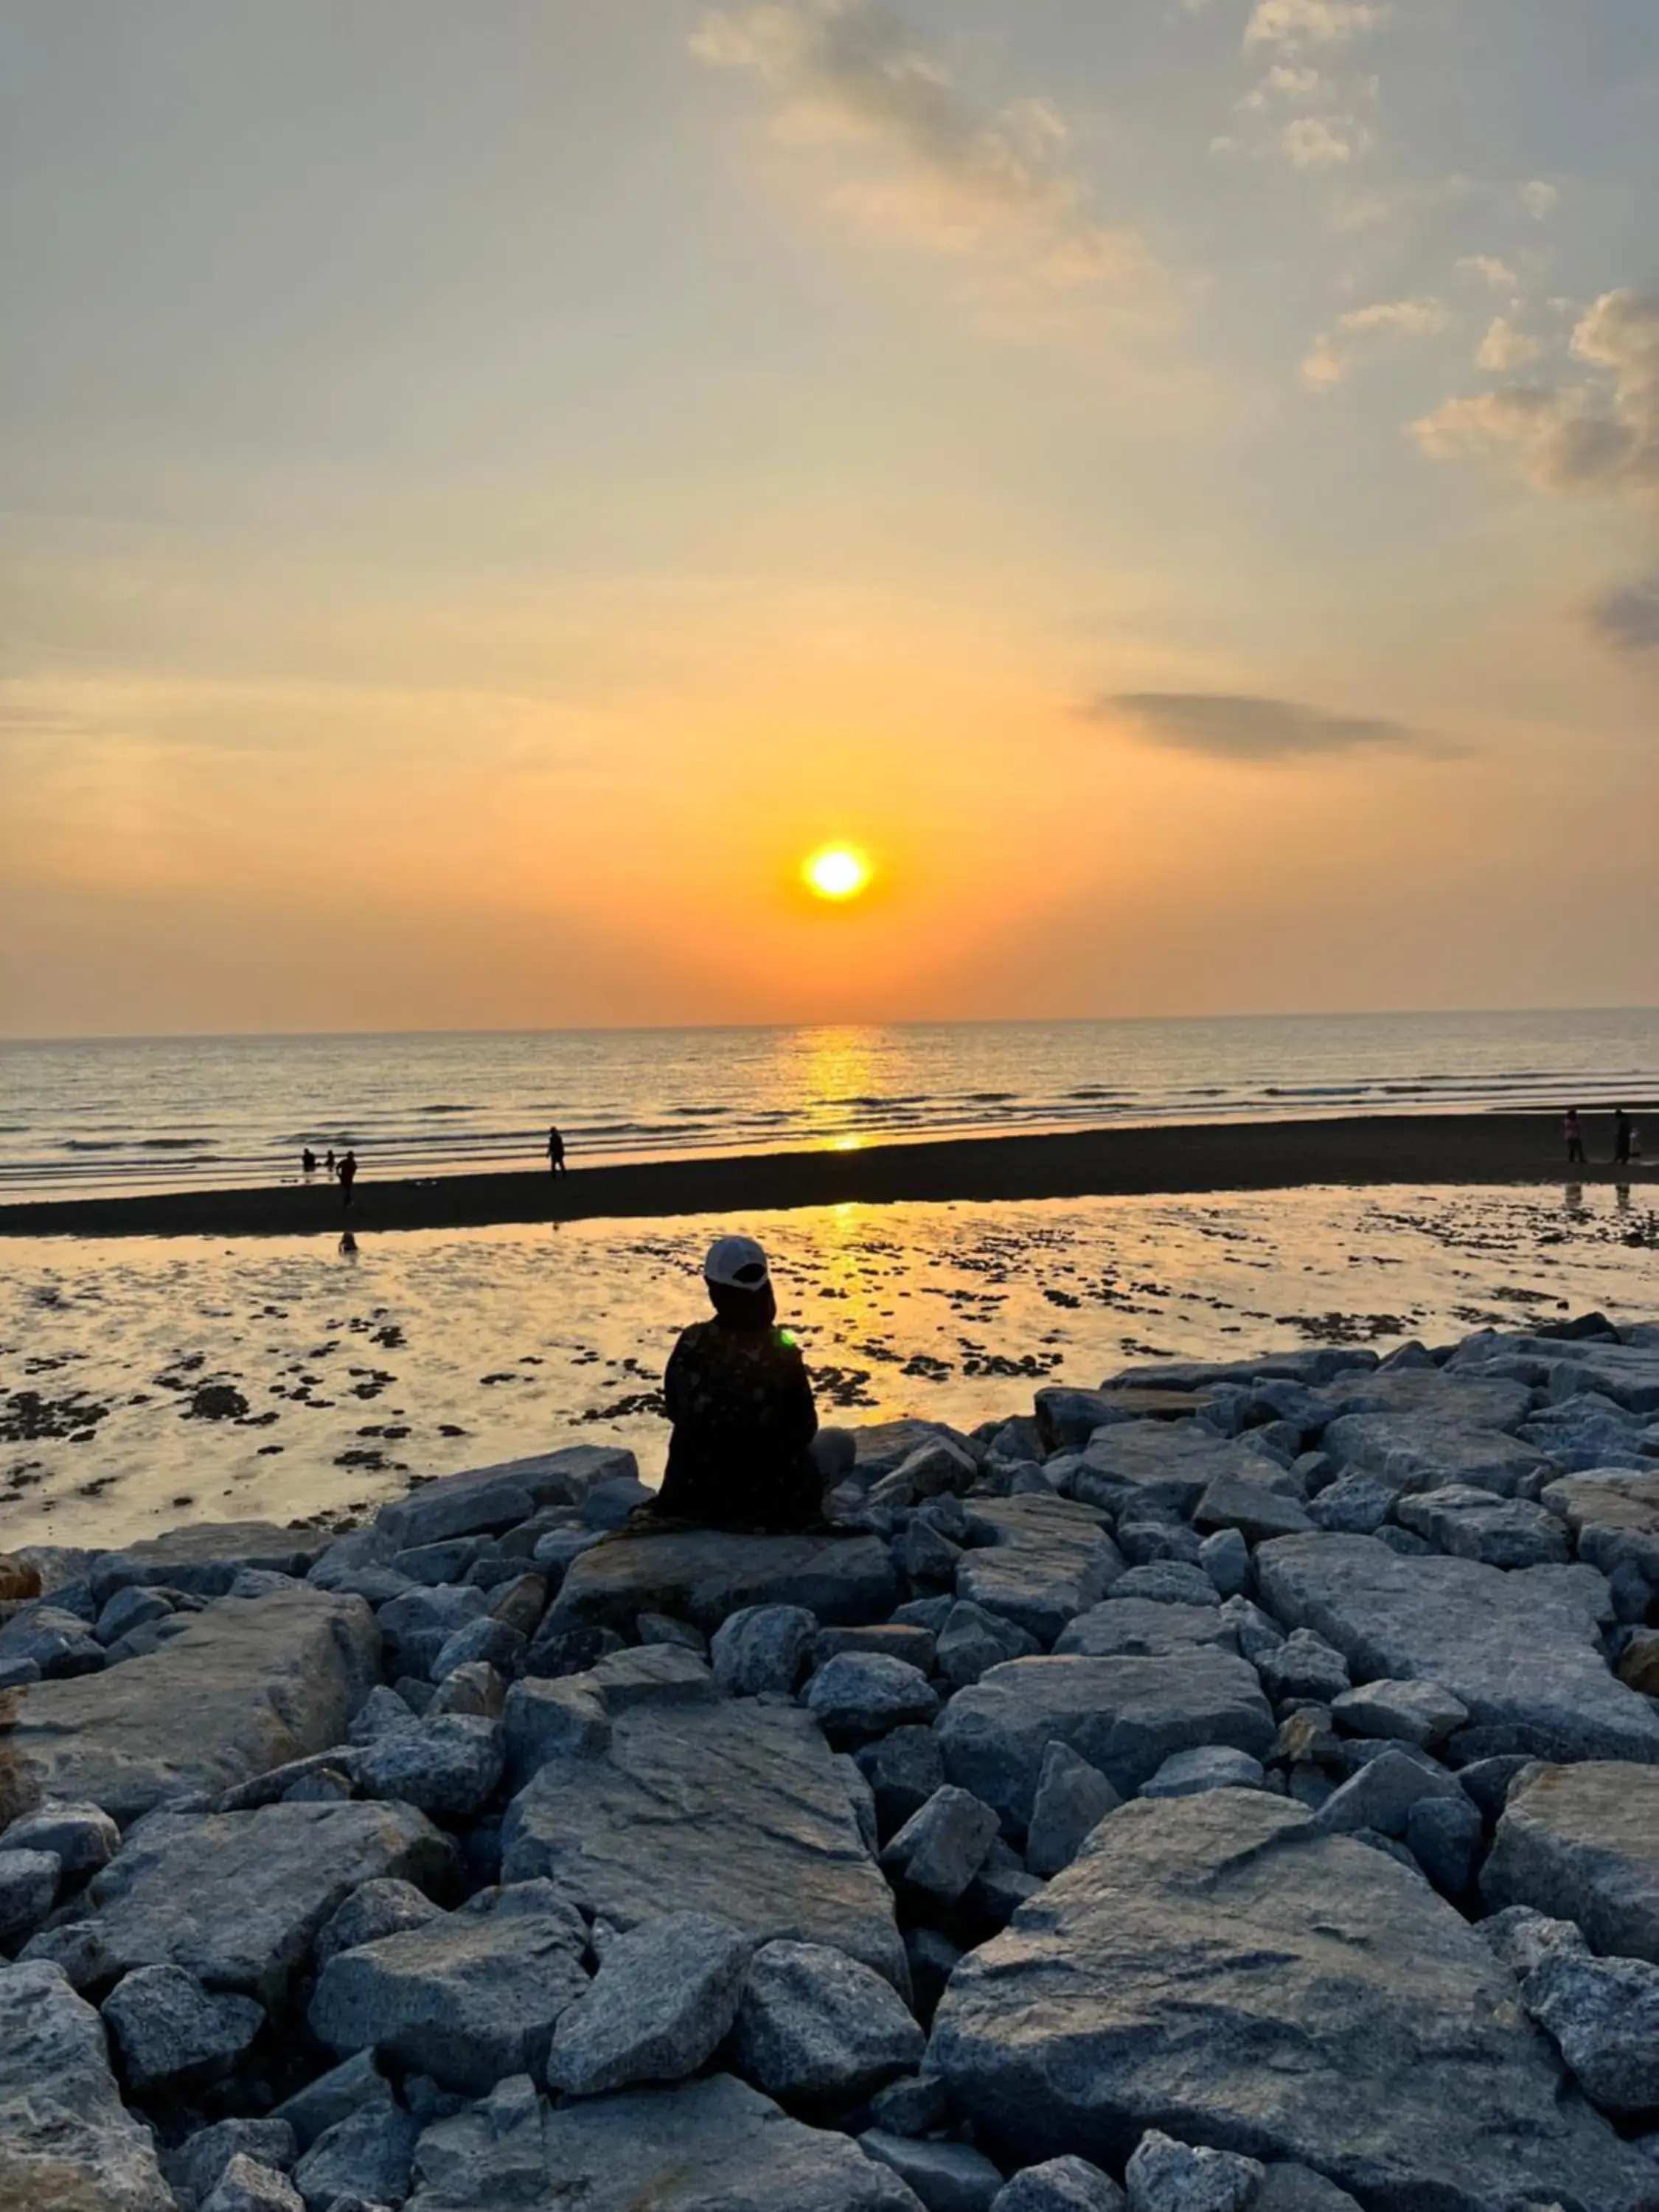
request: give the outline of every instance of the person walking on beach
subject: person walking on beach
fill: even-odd
[[[337,1158],[334,1149],[331,1146],[327,1151],[325,1162],[325,1170],[331,1180],[335,1176],[337,1171]]]
[[[318,1164],[316,1156],[311,1147],[307,1146],[302,1152],[302,1173],[308,1177],[315,1174]]]
[[[1628,1165],[1631,1159],[1632,1136],[1632,1125],[1621,1105],[1614,1109],[1613,1133],[1613,1164]]]
[[[639,1516],[645,1527],[654,1518],[721,1528],[784,1532],[820,1524],[825,1486],[852,1465],[854,1441],[846,1431],[819,1429],[811,1385],[794,1336],[776,1326],[776,1304],[765,1251],[752,1238],[730,1235],[715,1242],[702,1270],[714,1317],[685,1328],[671,1355],[665,1378],[665,1410],[673,1425],[665,1478],[657,1499]]]
[[[566,1172],[565,1145],[561,1132],[556,1126],[549,1127],[547,1151],[550,1173],[556,1177]]]
[[[343,1207],[349,1209],[353,1202],[353,1190],[358,1166],[354,1152],[349,1148],[338,1161],[337,1177],[343,1194]]]
[[[1581,1121],[1577,1107],[1574,1105],[1568,1108],[1564,1124],[1564,1131],[1567,1149],[1568,1164],[1583,1164],[1585,1160]]]

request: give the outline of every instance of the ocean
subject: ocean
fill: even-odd
[[[817,1027],[0,1042],[0,1195],[9,1199],[266,1184],[298,1177],[301,1150],[355,1147],[368,1174],[413,1176],[538,1164],[554,1122],[576,1161],[866,1146],[880,1141],[1125,1124],[1593,1104],[1659,1099],[1659,1010]]]

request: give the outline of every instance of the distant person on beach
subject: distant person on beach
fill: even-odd
[[[349,1209],[353,1202],[353,1189],[358,1167],[354,1151],[348,1149],[339,1160],[337,1167],[337,1177],[343,1194],[343,1206]]]
[[[779,1532],[804,1529],[821,1524],[825,1486],[850,1468],[854,1451],[848,1431],[818,1427],[813,1393],[800,1351],[790,1332],[776,1327],[776,1304],[766,1255],[758,1243],[741,1236],[720,1238],[705,1261],[704,1279],[715,1315],[684,1330],[669,1360],[665,1380],[665,1408],[673,1426],[665,1479],[657,1499],[639,1519],[686,1522],[709,1528]]]
[[[316,1155],[308,1146],[302,1151],[301,1166],[303,1174],[308,1176],[315,1174],[318,1164]]]
[[[1633,1127],[1621,1105],[1614,1109],[1613,1128],[1613,1164],[1627,1165],[1631,1161]]]
[[[333,1148],[330,1147],[326,1152],[325,1164],[326,1172],[331,1179],[335,1176],[337,1170],[337,1158]]]
[[[547,1148],[550,1173],[556,1176],[566,1172],[565,1143],[557,1127],[550,1127],[548,1133]]]
[[[1576,1105],[1569,1108],[1565,1118],[1564,1129],[1567,1149],[1568,1164],[1583,1164],[1585,1160],[1582,1127],[1578,1109]]]

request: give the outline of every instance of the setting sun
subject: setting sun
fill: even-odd
[[[846,846],[831,846],[821,849],[806,860],[802,872],[807,885],[815,895],[825,900],[840,902],[853,898],[866,889],[872,872],[866,856]]]

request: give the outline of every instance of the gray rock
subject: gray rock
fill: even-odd
[[[1275,2163],[1268,2166],[1251,2205],[1251,2212],[1361,2212],[1353,2197],[1308,2167],[1294,2163]]]
[[[1344,1691],[1331,1702],[1334,1722],[1353,1735],[1397,1740],[1425,1748],[1437,1744],[1464,1725],[1468,1718],[1468,1708],[1448,1690],[1435,1682],[1382,1680]]]
[[[1360,1676],[1436,1681],[1465,1704],[1475,1727],[1502,1731],[1508,1741],[1488,1742],[1489,1750],[1525,1750],[1541,1757],[1659,1759],[1659,1715],[1609,1674],[1595,1641],[1607,1585],[1583,1566],[1536,1568],[1508,1573],[1471,1561],[1443,1558],[1402,1559],[1371,1538],[1319,1535],[1282,1539],[1261,1547],[1256,1556],[1258,1579],[1279,1618],[1314,1629],[1344,1653]]]
[[[981,1867],[999,1830],[998,1813],[967,1791],[947,1784],[936,1791],[899,1831],[881,1855],[881,1866],[890,1875],[949,1904],[959,1898]]]
[[[1231,1635],[1241,1656],[1255,1662],[1285,1640],[1284,1630],[1259,1607],[1241,1595],[1227,1599],[1218,1608],[1218,1620]]]
[[[1188,1796],[1218,1789],[1238,1788],[1261,1789],[1266,1785],[1262,1764],[1245,1753],[1223,1747],[1202,1747],[1171,1754],[1137,1793],[1145,1799]]]
[[[366,1745],[385,1733],[414,1726],[419,1717],[396,1692],[379,1683],[373,1687],[350,1724],[348,1741],[354,1746]]]
[[[507,1530],[549,1506],[579,1506],[589,1490],[611,1480],[638,1476],[637,1462],[630,1450],[606,1447],[579,1446],[457,1474],[425,1485],[407,1498],[380,1509],[376,1526],[395,1549],[414,1547],[478,1533]]]
[[[945,1783],[944,1764],[938,1737],[932,1729],[915,1726],[896,1730],[874,1742],[859,1747],[854,1759],[872,1790],[879,1832],[889,1836],[897,1831]]]
[[[594,1665],[591,1676],[613,1716],[635,1704],[708,1703],[720,1693],[708,1661],[680,1647],[630,1647],[607,1654]]]
[[[0,1769],[0,1820],[9,1820],[48,1798],[91,1802],[125,1825],[167,1798],[194,1791],[215,1792],[345,1740],[350,1721],[378,1674],[379,1643],[373,1616],[363,1601],[297,1589],[252,1601],[222,1601],[187,1618],[180,1632],[156,1651],[95,1675],[43,1683],[21,1692]]]
[[[203,2202],[201,2212],[306,2212],[304,2198],[284,2172],[241,2151],[229,2158],[216,2185]]]
[[[1419,1879],[1349,1838],[1321,1833],[1304,1810],[1265,1793],[1237,1792],[1125,1806],[1073,1865],[1018,1914],[1011,1929],[960,1962],[939,2009],[928,2056],[975,2124],[1032,2158],[1066,2148],[1113,2165],[1148,2127],[1178,2128],[1216,2148],[1303,2162],[1385,2212],[1505,2212],[1530,2198],[1595,2212],[1635,2212],[1651,2195],[1652,2171],[1589,2108],[1564,2094],[1555,2054],[1518,2010],[1512,1981],[1458,1914]]]
[[[1130,1519],[1127,1516],[1116,1524],[1115,1540],[1121,1555],[1131,1565],[1140,1565],[1168,1559],[1199,1566],[1203,1541],[1192,1528],[1162,1517]]]
[[[709,2058],[731,2030],[750,1960],[751,1941],[729,1923],[700,1913],[676,1912],[641,1923],[611,1941],[593,1983],[561,2014],[555,2027],[546,2075],[550,2087],[573,2095],[590,2096],[643,2082],[679,2081],[694,2073]]]
[[[320,1973],[307,2016],[319,2039],[342,2055],[368,2049],[404,2067],[428,2074],[443,2087],[477,2097],[510,2075],[543,2070],[556,2021],[588,1987],[580,1957],[587,1937],[579,1916],[544,1882],[527,1882],[502,1891],[483,1893],[461,1909],[416,1928],[337,1955]]]
[[[535,1677],[514,1684],[507,1694],[502,1724],[505,1770],[510,1784],[519,1788],[551,1757],[591,1758],[602,1755],[610,1744],[612,1727],[610,1708],[603,1690],[591,1673],[545,1680]]]
[[[450,1714],[422,1719],[413,1729],[388,1731],[361,1752],[356,1778],[362,1796],[401,1802],[443,1820],[465,1820],[478,1814],[493,1793],[504,1770],[504,1739],[500,1724],[481,1717]]]
[[[252,1999],[234,1995],[210,1996],[193,1977],[173,1966],[156,1966],[136,1970],[125,1977],[103,2004],[103,2019],[113,2039],[128,2084],[139,2095],[163,2087],[193,2087],[207,2085],[235,2069],[265,2023],[264,2008]]]
[[[1056,1656],[1166,1657],[1204,1644],[1230,1652],[1237,1649],[1235,1626],[1217,1606],[1153,1602],[1146,1598],[1114,1596],[1070,1622],[1054,1645]],[[1272,1643],[1281,1640],[1275,1632]]]
[[[847,1537],[811,1534],[748,1536],[700,1530],[632,1538],[600,1544],[573,1562],[549,1615],[549,1625],[560,1630],[592,1626],[630,1631],[641,1611],[672,1613],[711,1633],[730,1615],[746,1607],[771,1604],[798,1605],[827,1624],[859,1625],[890,1618],[900,1594],[888,1547],[874,1536]]]
[[[1421,1798],[1408,1809],[1404,1834],[1407,1848],[1427,1878],[1445,1895],[1458,1899],[1472,1888],[1479,1871],[1484,1844],[1484,1827],[1479,1808],[1465,1796]]]
[[[1322,1530],[1332,1534],[1374,1534],[1382,1528],[1393,1510],[1398,1495],[1391,1486],[1369,1475],[1350,1474],[1332,1483],[1310,1502],[1310,1518]]]
[[[411,1882],[395,1879],[375,1879],[364,1883],[343,1903],[319,1934],[313,1951],[319,1972],[337,1954],[418,1927],[441,1917],[441,1909]]]
[[[977,1462],[970,1451],[950,1437],[939,1433],[922,1441],[898,1463],[893,1472],[918,1498],[931,1498],[945,1492],[963,1493],[972,1488],[979,1473]]]
[[[1127,2201],[1121,2188],[1097,2167],[1076,2156],[1064,2156],[1028,2167],[1011,2180],[993,2201],[991,2212],[1123,2212]]]
[[[16,1851],[46,1852],[58,1858],[64,1877],[71,1879],[94,1872],[108,1863],[119,1845],[119,1831],[114,1821],[96,1805],[62,1803],[50,1801],[14,1823],[0,1835],[0,1856]]]
[[[411,2115],[388,2100],[363,2104],[322,2133],[294,2167],[294,2179],[310,2212],[337,2212],[338,2200],[349,2195],[373,2202],[400,2204],[407,2194],[420,2124]]]
[[[465,1624],[451,1633],[441,1645],[428,1668],[430,1679],[440,1685],[459,1668],[482,1661],[505,1675],[515,1674],[528,1645],[526,1635],[486,1613]]]
[[[471,1661],[454,1667],[441,1677],[423,1717],[433,1720],[448,1714],[498,1721],[504,1712],[507,1685],[494,1666],[482,1661]]]
[[[169,2161],[169,2177],[188,2200],[209,2197],[232,2159],[240,2154],[268,2169],[285,2173],[294,2164],[298,2147],[292,2130],[284,2120],[233,2118],[202,2129],[190,2137]]]
[[[917,2212],[918,2199],[844,2136],[805,2126],[734,2076],[719,2075],[673,2088],[634,2090],[541,2112],[532,2101],[521,2117],[480,2106],[427,2130],[416,2150],[417,2187],[406,2212],[478,2212],[510,2203],[578,2206],[592,2212]]]
[[[120,1552],[100,1554],[92,1560],[88,1574],[95,1601],[101,1608],[118,1590],[155,1584],[211,1599],[227,1595],[240,1573],[253,1569],[302,1578],[326,1547],[328,1539],[310,1531],[286,1529],[266,1522],[199,1522],[134,1543]]]
[[[957,1572],[957,1595],[993,1614],[1012,1620],[1048,1648],[1071,1620],[1101,1601],[1123,1567],[1121,1558],[1093,1510],[1054,1496],[1026,1496],[975,1501],[975,1519],[996,1532],[993,1546],[965,1554]]]
[[[118,1591],[101,1609],[93,1632],[106,1648],[135,1630],[170,1616],[173,1610],[173,1599],[157,1591],[134,1586]]]
[[[1436,1797],[1467,1802],[1455,1778],[1392,1747],[1363,1765],[1328,1800],[1316,1818],[1325,1833],[1351,1833],[1370,1828],[1394,1838],[1404,1837],[1410,1809],[1423,1799]]]
[[[1589,1949],[1578,1928],[1571,1922],[1554,1919],[1525,1906],[1507,1907],[1475,1925],[1476,1930],[1495,1954],[1522,1982],[1545,1959],[1563,1949],[1586,1954]]]
[[[351,1893],[367,1881],[393,1876],[432,1888],[452,1878],[452,1848],[423,1816],[407,1806],[278,1804],[253,1812],[204,1816],[155,1815],[89,1886],[87,1897],[107,1954],[122,1969],[162,1963],[180,1966],[211,1988],[240,1990],[274,2008],[283,2001],[290,1977],[303,1962],[319,1931]]]
[[[738,2069],[757,2087],[790,2105],[808,2107],[850,2104],[918,2065],[925,2045],[924,2033],[884,1979],[839,1950],[819,1945],[779,1942],[763,1946],[754,1955],[737,2014],[733,2052]]]
[[[15,1944],[34,1933],[52,1911],[58,1889],[63,1864],[55,1851],[9,1847],[0,1850],[0,1944]]]
[[[1030,1870],[1012,1847],[998,1837],[994,1838],[987,1856],[965,1893],[962,1903],[974,1922],[988,1923],[993,1929],[1005,1928],[1017,1910],[1041,1890],[1043,1879]]]
[[[1126,2172],[1129,2212],[1244,2212],[1254,2198],[1265,2171],[1257,2160],[1229,2151],[1188,2146],[1155,2129],[1147,2131],[1128,2161]]]
[[[1285,1699],[1306,1699],[1329,1705],[1349,1687],[1349,1667],[1344,1655],[1307,1628],[1294,1629],[1281,1644],[1263,1654],[1255,1662],[1265,1690],[1276,1703]]]
[[[1454,1428],[1504,1431],[1517,1426],[1530,1407],[1529,1388],[1510,1378],[1449,1374],[1438,1369],[1413,1369],[1345,1376],[1318,1387],[1315,1392],[1331,1419],[1358,1414],[1376,1414],[1396,1420],[1423,1419]],[[1328,1421],[1324,1439],[1329,1449]]]
[[[1197,1562],[1224,1598],[1243,1594],[1249,1586],[1251,1570],[1249,1548],[1244,1537],[1237,1527],[1227,1527],[1206,1538],[1200,1547]]]
[[[956,1688],[976,1682],[991,1668],[1020,1656],[1035,1655],[1041,1648],[1038,1639],[1012,1620],[989,1612],[971,1601],[954,1601],[937,1639],[935,1662],[940,1674]]]
[[[1522,1997],[1528,2012],[1553,2036],[1569,2068],[1589,2097],[1605,2110],[1623,2114],[1644,2112],[1659,2105],[1659,1966],[1645,1960],[1596,1957],[1565,1947],[1545,1956],[1522,1985]]]
[[[844,1653],[831,1660],[809,1681],[803,1701],[829,1735],[847,1738],[869,1738],[901,1726],[929,1723],[939,1710],[939,1696],[921,1671],[904,1662],[882,1654]]]
[[[365,2106],[383,2106],[392,2101],[390,2085],[377,2066],[372,2051],[363,2051],[312,2081],[277,2107],[271,2118],[289,2125],[301,2149],[307,2148],[352,2113]]]
[[[1275,1729],[1253,1668],[1231,1655],[1202,1648],[1165,1659],[1055,1657],[1025,1659],[996,1669],[951,1700],[937,1728],[948,1778],[993,1805],[1011,1832],[1024,1830],[1030,1819],[1044,1754],[1050,1741],[1061,1741],[1094,1765],[1125,1796],[1137,1790],[1172,1752],[1203,1744],[1225,1744],[1260,1757],[1272,1744]]]
[[[1544,1507],[1517,1499],[1498,1499],[1487,1492],[1450,1484],[1421,1495],[1401,1498],[1395,1510],[1398,1522],[1448,1554],[1477,1560],[1502,1570],[1567,1562],[1571,1553],[1563,1522]]]
[[[1236,1533],[1251,1547],[1273,1537],[1306,1532],[1313,1527],[1305,1506],[1298,1498],[1238,1474],[1218,1475],[1207,1486],[1193,1513],[1193,1525],[1202,1535],[1224,1530]]]
[[[816,1670],[842,1652],[876,1652],[902,1659],[927,1674],[932,1671],[937,1657],[937,1639],[933,1632],[919,1625],[894,1622],[860,1627],[832,1626],[817,1631],[808,1649],[808,1667]]]
[[[1087,1835],[1123,1801],[1120,1793],[1104,1775],[1062,1741],[1054,1740],[1044,1748],[1027,1835],[1025,1859],[1031,1874],[1047,1880],[1073,1862]]]
[[[896,1547],[897,1561],[912,1585],[953,1585],[963,1555],[962,1547],[918,1516],[912,1519]]]
[[[814,1614],[800,1606],[764,1605],[744,1607],[723,1622],[714,1633],[710,1649],[714,1680],[724,1689],[736,1695],[753,1696],[766,1692],[793,1696],[806,1665],[808,1649],[819,1625]]]
[[[1343,1472],[1366,1474],[1399,1495],[1439,1487],[1449,1483],[1473,1486],[1504,1498],[1537,1492],[1556,1473],[1553,1463],[1540,1448],[1500,1431],[1444,1420],[1437,1415],[1355,1414],[1335,1419],[1326,1430],[1321,1443]]]
[[[1198,1607],[1220,1607],[1219,1594],[1208,1577],[1198,1565],[1167,1559],[1131,1568],[1118,1578],[1113,1588],[1116,1599],[1167,1604],[1185,1608]]]
[[[489,1593],[477,1585],[458,1583],[413,1587],[379,1608],[376,1619],[386,1644],[388,1672],[429,1680],[440,1654],[457,1632],[488,1617]]]
[[[1091,1438],[1072,1483],[1077,1497],[1130,1517],[1145,1507],[1161,1510],[1182,1520],[1191,1516],[1211,1483],[1219,1479],[1261,1480],[1262,1458],[1242,1443],[1223,1438],[1200,1425],[1141,1419],[1112,1427]]]
[[[623,1929],[658,1916],[663,1901],[728,1919],[759,1942],[782,1936],[833,1942],[898,1981],[904,1972],[890,1892],[865,1848],[841,1778],[815,1721],[797,1707],[722,1699],[705,1705],[637,1705],[616,1717],[609,1742],[602,1750],[550,1756],[507,1809],[502,1829],[502,1879],[512,1883],[545,1875],[586,1916],[602,1915]]]
[[[153,2139],[141,2123],[125,2111],[109,2065],[104,2030],[95,2010],[76,1995],[57,1967],[43,1963],[0,1964],[0,2203],[20,2212],[174,2212],[175,2202],[157,2164]]]
[[[1002,2173],[983,2154],[966,2145],[891,2136],[878,2130],[870,2130],[859,2139],[866,2155],[896,2172],[928,2212],[987,2212],[1002,2187]]]
[[[636,1631],[641,1643],[645,1645],[671,1644],[690,1650],[698,1656],[710,1656],[709,1638],[692,1624],[661,1613],[642,1613],[637,1618]]]
[[[887,2132],[912,2137],[933,2134],[943,2128],[949,2116],[949,2094],[939,2076],[924,2073],[903,2076],[873,2094],[869,2100],[869,2112],[875,2124]]]
[[[1659,1471],[1645,1474],[1609,1473],[1604,1469],[1571,1476],[1551,1483],[1542,1491],[1541,1504],[1563,1520],[1576,1538],[1578,1558],[1609,1575],[1627,1563],[1635,1565],[1651,1584],[1659,1585]]]
[[[1490,1909],[1526,1905],[1544,1914],[1576,1923],[1598,1953],[1640,1957],[1659,1965],[1659,1771],[1616,1761],[1538,1769],[1513,1785],[1481,1877],[1481,1894]]]

